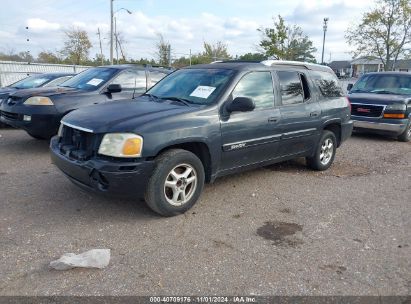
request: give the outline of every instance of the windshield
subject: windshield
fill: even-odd
[[[356,82],[351,91],[353,93],[360,92],[367,93],[394,94],[407,95],[411,94],[411,75],[404,74],[404,75],[377,74],[376,74],[371,74],[369,75],[365,75]]]
[[[83,90],[94,90],[102,86],[114,76],[119,70],[112,68],[91,68],[84,71],[61,84],[61,86],[73,88]]]
[[[10,87],[18,89],[26,89],[39,87],[46,83],[47,82],[55,78],[55,76],[39,75],[34,75],[21,80],[11,85]]]
[[[214,103],[216,99],[230,79],[234,72],[233,70],[215,69],[183,69],[175,72],[166,77],[146,93],[156,97],[166,99],[170,98],[183,100],[189,103],[195,104],[208,105]]]

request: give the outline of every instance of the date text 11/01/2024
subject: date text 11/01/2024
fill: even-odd
[[[256,302],[256,298],[247,296],[239,296],[227,297],[223,296],[219,297],[217,296],[213,296],[207,297],[209,296],[189,297],[170,297],[164,296],[166,297],[150,297],[150,303],[252,303]]]

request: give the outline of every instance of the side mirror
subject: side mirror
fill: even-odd
[[[250,98],[246,97],[236,97],[227,107],[227,111],[232,112],[247,112],[252,111],[255,109],[255,105],[254,101]]]
[[[112,84],[108,85],[108,86],[106,90],[107,93],[117,93],[122,91],[122,88],[120,84]]]
[[[347,85],[347,91],[349,91],[353,88],[353,84],[351,83]]]

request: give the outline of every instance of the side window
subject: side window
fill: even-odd
[[[279,78],[281,91],[282,100],[282,104],[285,105],[296,104],[304,102],[304,92],[299,73],[294,71],[278,71],[277,73]]]
[[[270,72],[253,72],[246,75],[239,81],[232,94],[233,95],[233,99],[237,97],[247,97],[252,99],[255,103],[257,109],[266,108],[270,108],[274,106],[274,98],[272,77]]]
[[[152,71],[150,72],[150,76],[151,82],[150,87],[154,86],[155,84],[167,75],[167,74],[162,72],[156,71]]]
[[[61,84],[72,77],[73,76],[64,76],[66,77],[61,77],[53,80],[48,83],[45,85],[43,86],[46,87],[50,87],[57,86]]]
[[[328,72],[314,71],[313,70],[312,75],[313,79],[316,86],[318,86],[322,96],[325,98],[341,97],[345,95],[344,94],[339,83],[338,79],[332,74]]]
[[[118,75],[112,82],[114,84],[120,84],[122,88],[122,90],[127,91],[132,91],[135,87],[137,93],[144,93],[146,90],[146,74],[144,70],[138,70],[134,71],[126,70]]]

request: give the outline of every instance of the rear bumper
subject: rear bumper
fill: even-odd
[[[86,161],[80,161],[68,158],[59,151],[58,144],[58,138],[54,137],[51,141],[50,146],[52,162],[74,183],[80,187],[86,190],[116,197],[131,198],[129,197],[139,198],[143,197],[148,181],[154,168],[154,161],[128,162],[117,162],[98,159],[93,159]]]
[[[349,121],[341,124],[341,138],[340,145],[345,141],[351,137],[353,129],[353,121],[351,120]]]
[[[390,133],[394,135],[399,135],[404,132],[407,126],[408,120],[406,119],[400,119],[402,120],[386,122],[376,121],[372,121],[354,120],[354,128],[357,130],[362,130],[360,129],[366,130],[385,133]]]

